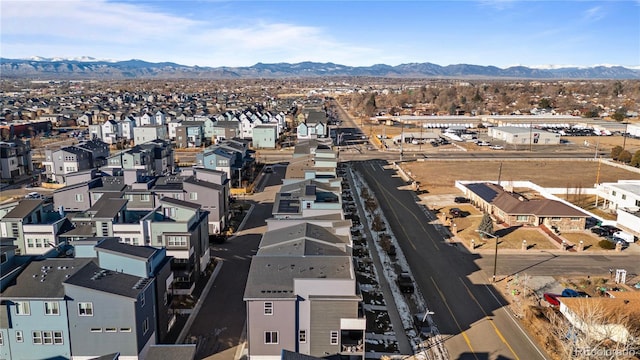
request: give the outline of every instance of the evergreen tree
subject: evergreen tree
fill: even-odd
[[[478,227],[478,229],[480,232],[481,236],[485,236],[486,234],[485,233],[493,235],[493,222],[489,214],[488,213],[484,213],[481,222]]]

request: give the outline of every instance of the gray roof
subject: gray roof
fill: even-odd
[[[39,199],[24,199],[19,202],[17,206],[13,208],[10,212],[5,215],[2,219],[23,219],[30,214],[40,206],[44,201]]]
[[[92,259],[66,258],[53,258],[40,261],[34,261],[29,264],[16,279],[15,285],[9,286],[2,294],[2,298],[63,298],[65,293],[62,284],[68,277],[72,276],[90,263]]]
[[[267,298],[289,298],[293,299],[297,296],[293,293],[294,279],[298,278],[311,279],[321,279],[325,278],[338,279],[353,279],[351,256],[326,256],[312,257],[290,256],[253,256],[244,294],[244,300]]]
[[[222,185],[206,181],[198,179],[194,176],[190,176],[183,181],[186,183],[201,186],[220,191],[224,188]]]
[[[344,249],[334,245],[328,244],[312,239],[305,238],[276,244],[271,246],[259,249],[257,254],[261,256],[269,255],[270,256],[347,256],[348,254]]]
[[[119,238],[113,237],[105,238],[96,245],[95,248],[111,253],[123,254],[132,257],[140,258],[144,259],[148,259],[152,258],[154,254],[158,252],[159,249],[148,246],[139,246],[131,245],[119,242]]]
[[[178,206],[185,208],[194,209],[200,209],[201,205],[190,202],[172,198],[168,197],[163,197],[159,202],[166,203]]]
[[[107,218],[111,219],[115,217],[126,205],[128,201],[127,199],[117,198],[109,198],[103,199],[102,196],[90,210],[95,212],[94,218]]]
[[[349,241],[348,236],[339,236],[324,227],[309,223],[302,223],[291,226],[265,232],[260,243],[259,248],[262,249],[262,248],[294,240],[311,239],[318,240],[325,243],[346,245]]]
[[[98,291],[133,298],[137,298],[148,284],[148,279],[119,272],[101,269],[98,265],[90,261],[87,265],[68,278],[64,283]]]
[[[169,345],[161,344],[157,344],[155,345],[151,345],[145,359],[148,360],[191,360],[195,358],[196,350],[196,344],[173,344]]]
[[[64,233],[60,234],[59,235],[59,236],[66,237],[85,236],[83,237],[89,236],[93,236],[96,234],[93,225],[77,225],[76,227]]]

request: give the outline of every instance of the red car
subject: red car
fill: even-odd
[[[558,298],[561,295],[549,293],[544,293],[544,295],[543,296],[546,301],[553,306],[559,306],[560,304]]]

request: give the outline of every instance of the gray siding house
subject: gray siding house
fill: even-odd
[[[33,163],[31,159],[31,149],[29,139],[23,142],[17,139],[9,142],[0,142],[0,178],[8,180],[27,175],[31,175],[33,171]]]

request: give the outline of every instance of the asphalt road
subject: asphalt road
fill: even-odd
[[[508,252],[498,254],[497,274],[502,277],[522,273],[533,276],[582,275],[588,274],[592,276],[609,276],[609,269],[627,269],[628,277],[632,274],[640,274],[640,255],[636,254],[621,255],[579,254],[569,254],[565,255],[543,251],[524,254],[520,254]],[[494,256],[488,254],[475,261],[481,268],[492,269]]]
[[[416,202],[415,192],[408,190],[401,190],[397,188],[407,185],[391,170],[384,169],[385,161],[368,161],[355,164],[355,169],[361,173],[373,191],[388,222],[395,235],[411,269],[417,284],[427,303],[440,332],[445,339],[445,344],[452,359],[545,359],[546,357],[527,336],[504,306],[507,302],[487,283],[489,276],[475,263],[481,255],[471,254],[464,249],[452,245],[446,242]]]
[[[213,287],[205,299],[201,310],[191,327],[188,335],[202,339],[196,355],[196,359],[232,360],[242,335],[246,319],[246,310],[243,297],[252,256],[257,252],[258,246],[266,225],[265,219],[272,217],[274,188],[268,188],[266,192],[247,197],[247,201],[253,204],[254,208],[240,232],[234,237],[222,244],[213,246],[211,250],[212,255],[222,259],[223,265],[216,279]],[[264,180],[266,187],[279,187],[281,180],[284,175],[285,167],[274,167],[274,172],[266,175]]]

